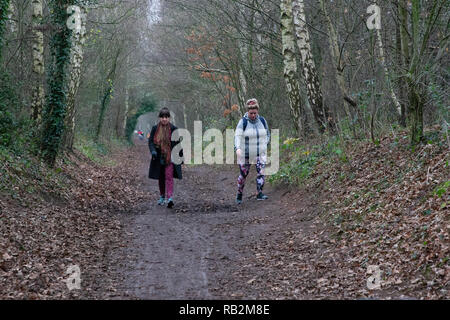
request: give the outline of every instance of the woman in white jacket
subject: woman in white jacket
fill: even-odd
[[[251,164],[255,164],[257,172],[256,184],[258,193],[257,200],[265,200],[269,198],[262,193],[265,181],[264,170],[267,159],[267,148],[270,138],[270,134],[266,120],[259,114],[259,105],[257,99],[249,99],[246,104],[247,108],[247,112],[238,124],[235,133],[235,147],[240,173],[238,180],[238,191],[236,201],[238,204],[242,203],[242,196],[247,175],[248,176]]]

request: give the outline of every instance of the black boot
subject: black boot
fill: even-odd
[[[169,198],[167,204],[167,206],[170,210],[174,205],[174,203],[172,198]]]

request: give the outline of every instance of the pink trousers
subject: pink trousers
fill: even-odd
[[[159,177],[159,184],[160,194],[161,196],[165,196],[167,199],[172,197],[173,195],[173,182],[174,166],[171,162],[169,165],[161,167],[161,171]]]

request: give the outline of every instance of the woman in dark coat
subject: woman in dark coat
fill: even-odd
[[[148,143],[152,156],[149,173],[149,178],[159,180],[160,198],[158,201],[158,205],[163,205],[167,202],[168,208],[172,208],[174,204],[173,199],[173,178],[182,179],[181,163],[176,164],[179,159],[173,159],[172,151],[177,144],[180,143],[180,140],[172,141],[172,134],[176,131],[177,127],[170,123],[170,111],[166,108],[160,109],[159,118],[159,123],[152,128]],[[183,152],[181,148],[179,154],[180,160],[183,156]]]

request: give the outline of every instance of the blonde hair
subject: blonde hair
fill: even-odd
[[[246,104],[247,110],[254,109],[259,109],[259,105],[257,99],[253,98],[248,100],[247,100]]]

